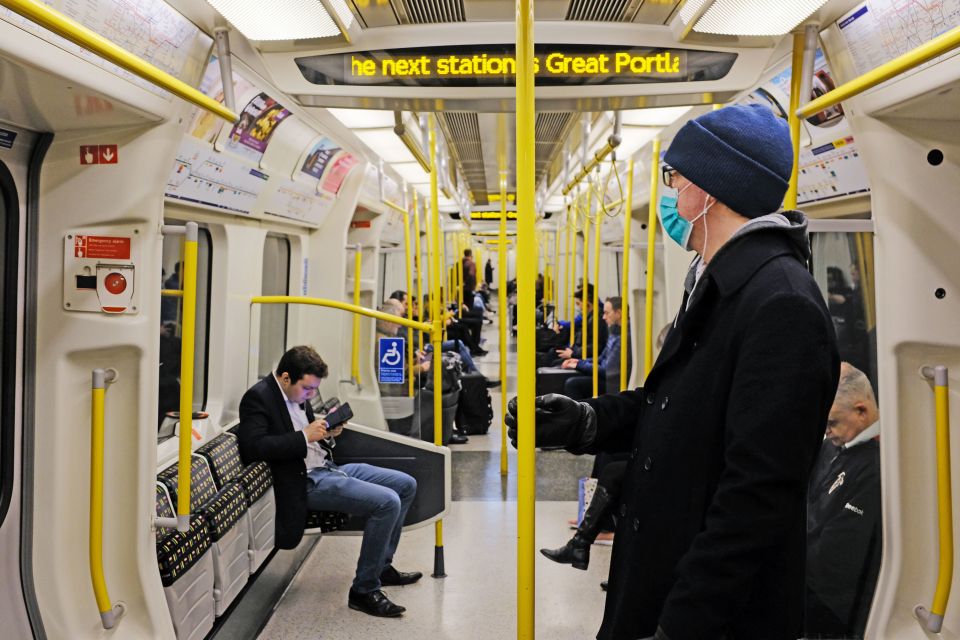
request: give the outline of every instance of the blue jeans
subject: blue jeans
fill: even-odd
[[[350,463],[342,466],[332,465],[328,468],[315,468],[308,473],[307,504],[312,511],[337,511],[366,518],[360,554],[352,589],[356,592],[367,593],[380,589],[380,576],[383,570],[391,564],[399,541],[404,520],[416,494],[417,484],[414,478],[402,472],[360,463]]]

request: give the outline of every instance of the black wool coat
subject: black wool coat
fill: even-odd
[[[823,297],[806,267],[809,251],[804,215],[787,211],[791,227],[752,225],[730,239],[709,263],[692,293],[685,294],[680,313],[643,388],[589,400],[598,417],[597,437],[589,451],[631,452],[621,498],[604,619],[597,637],[602,640],[625,640],[657,635],[672,640],[794,640],[802,635],[805,538],[805,497],[809,473],[821,441],[839,379],[839,360],[833,327]]]
[[[295,430],[285,403],[285,399],[272,373],[270,373],[246,391],[241,401],[239,410],[240,418],[238,433],[241,456],[245,464],[260,461],[268,463],[272,473],[276,504],[275,545],[281,549],[294,549],[302,538],[307,517],[307,483],[305,461],[307,450],[306,440],[303,434]],[[304,406],[308,421],[314,421],[314,414],[308,401]]]

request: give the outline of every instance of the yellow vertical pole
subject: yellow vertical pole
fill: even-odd
[[[575,305],[574,296],[575,292],[577,239],[576,234],[578,201],[574,200],[568,210],[570,216],[568,219],[568,236],[570,244],[570,248],[568,258],[568,278],[566,283],[567,287],[565,294],[567,306],[567,318],[569,322],[570,336],[569,342],[572,347],[573,341],[573,331],[575,312]]]
[[[938,577],[931,609],[932,614],[940,617],[941,622],[946,609],[952,584],[953,568],[952,490],[951,469],[948,369],[943,365],[934,367],[935,415],[938,501],[940,553]]]
[[[590,264],[589,260],[590,256],[590,232],[591,228],[590,211],[592,204],[592,195],[588,192],[583,238],[584,251],[583,262],[582,287],[581,296],[581,357],[584,358],[588,356],[587,331],[587,291],[589,282]]]
[[[518,441],[517,628],[517,640],[534,640],[535,636],[535,448],[534,426],[535,374],[535,283],[537,263],[535,193],[535,93],[534,58],[534,0],[516,0],[516,135],[517,201],[518,367]]]
[[[464,270],[463,265],[464,251],[466,244],[462,234],[457,234],[457,250],[455,254],[457,256],[456,273],[458,284],[457,298],[458,300],[458,317],[462,317],[464,301]]]
[[[508,394],[506,390],[507,362],[507,326],[510,320],[507,298],[507,276],[506,203],[506,177],[501,170],[500,183],[500,200],[501,214],[499,224],[498,291],[499,348],[500,352],[499,372],[501,384],[501,417],[505,418],[507,411],[507,400]],[[508,472],[507,439],[507,427],[504,419],[501,426],[500,471],[502,476],[506,476]]]
[[[423,322],[428,310],[424,307],[423,293],[423,273],[421,263],[421,252],[422,248],[421,243],[418,201],[418,193],[414,189],[413,199],[415,250],[415,262],[417,277],[417,288],[416,297],[419,314],[418,321]],[[417,343],[422,350],[424,346],[423,337],[423,331],[418,329],[418,339]]]
[[[554,320],[559,316],[560,299],[559,299],[560,263],[560,224],[558,221],[554,234],[554,248],[553,265],[551,271],[551,301],[554,306]]]
[[[620,391],[626,391],[628,384],[629,377],[628,366],[628,356],[630,329],[629,303],[630,293],[629,275],[631,246],[633,182],[634,166],[632,158],[627,164],[627,190],[624,205],[624,214],[625,218],[623,247],[622,305],[620,359]],[[651,246],[647,251],[653,251]]]
[[[784,200],[783,207],[788,210],[796,208],[797,204],[800,146],[800,134],[801,128],[800,119],[796,112],[800,105],[800,88],[802,83],[805,34],[801,31],[793,33],[793,45],[791,79],[790,107],[788,115],[788,120],[793,146],[793,165],[787,193]]]
[[[410,229],[410,218],[409,211],[404,211],[403,218],[404,231],[405,259],[407,302],[407,319],[413,320],[413,311],[412,313],[414,290],[413,292],[412,271],[411,238]],[[415,365],[413,337],[413,329],[407,326],[408,381],[408,396],[412,398],[415,393],[414,387]]]
[[[351,357],[351,377],[354,383],[359,386],[361,381],[359,371],[359,354],[360,348],[361,316],[358,314],[353,314],[353,339]],[[360,306],[361,288],[362,256],[362,245],[357,244],[355,248],[354,281],[353,304]]]
[[[189,519],[191,508],[191,465],[195,335],[196,313],[196,289],[198,242],[198,226],[191,222],[186,224],[186,234],[184,240],[184,262],[182,278],[183,302],[183,309],[181,343],[181,361],[179,411],[180,415],[180,435],[178,455],[178,477],[177,508],[178,530],[186,531],[189,527]]]
[[[648,208],[647,249],[647,266],[645,300],[644,374],[644,382],[653,364],[653,313],[654,289],[655,250],[657,219],[657,206],[659,179],[659,170],[661,141],[658,137],[653,140],[650,179],[650,200]]]
[[[564,292],[558,291],[558,306],[562,295],[564,311],[562,317],[566,318],[570,317],[569,297],[565,295],[567,286],[571,280],[570,266],[571,244],[570,236],[571,234],[571,227],[570,214],[571,208],[568,203],[567,208],[565,239],[565,250],[563,263],[564,269],[564,276],[562,280],[564,288]],[[558,308],[558,318],[560,312]]]
[[[441,343],[442,329],[444,322],[442,317],[439,291],[436,290],[431,302],[431,318],[432,324],[431,339],[433,355],[433,387],[434,445],[442,446],[442,364]],[[439,288],[441,280],[441,257],[436,245],[442,241],[440,230],[438,204],[437,150],[435,116],[430,115],[428,129],[430,151],[431,227],[435,245],[431,254],[431,277],[435,290]],[[434,577],[445,577],[443,550],[443,520],[438,520],[435,524],[435,540]]]
[[[591,304],[593,309],[592,318],[592,383],[593,397],[597,397],[599,393],[599,369],[598,365],[599,347],[599,322],[600,310],[598,305],[599,295],[599,274],[602,223],[603,219],[599,200],[600,196],[598,191],[598,212],[595,226],[593,268],[594,287]]]

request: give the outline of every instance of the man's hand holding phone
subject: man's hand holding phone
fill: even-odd
[[[316,419],[305,427],[303,431],[308,442],[314,442],[325,439],[331,435],[327,428],[327,422],[322,419]]]

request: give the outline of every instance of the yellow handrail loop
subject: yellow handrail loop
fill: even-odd
[[[625,215],[623,249],[623,268],[621,302],[622,311],[621,320],[620,369],[620,391],[626,391],[629,379],[628,362],[628,352],[630,348],[630,318],[629,314],[630,296],[630,281],[629,277],[631,244],[634,162],[631,158],[628,163],[627,189],[624,209]],[[653,247],[648,245],[648,252],[653,252]]]
[[[925,629],[936,634],[941,631],[953,579],[953,552],[952,499],[948,371],[946,366],[923,366],[920,371],[921,376],[933,382],[935,405],[937,480],[939,534],[939,558],[938,575],[932,604],[929,610],[921,604],[914,608],[915,615]]]
[[[650,182],[650,200],[648,208],[647,251],[647,266],[645,300],[644,368],[643,373],[644,382],[653,364],[653,313],[655,274],[655,249],[657,222],[657,207],[659,180],[659,169],[661,142],[660,138],[655,138],[652,147]]]
[[[99,369],[92,370],[91,409],[91,446],[89,532],[89,565],[92,585],[103,628],[110,630],[124,613],[123,604],[111,605],[104,574],[102,549],[103,545],[103,508],[105,397],[107,385],[117,381],[117,372],[113,369]]]
[[[75,44],[175,95],[232,123],[239,119],[238,115],[220,103],[180,80],[138,57],[107,39],[59,12],[36,0],[0,0],[1,5]]]

